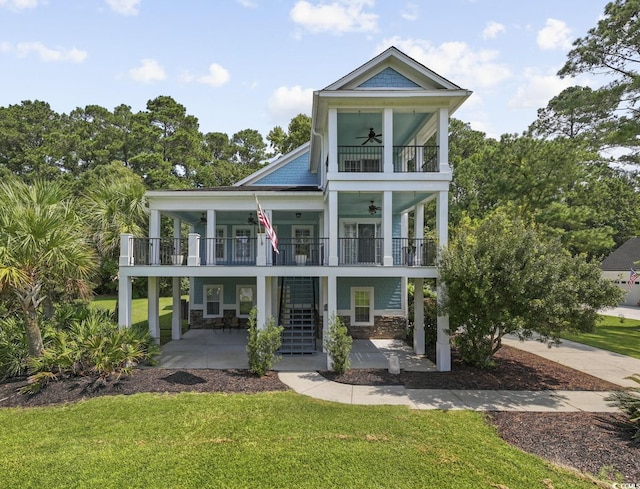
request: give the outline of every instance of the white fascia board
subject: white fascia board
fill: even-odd
[[[399,181],[391,182],[387,180],[375,180],[359,181],[355,185],[353,181],[345,180],[339,181],[333,180],[328,183],[326,192],[335,191],[352,192],[382,192],[386,191],[407,192],[412,192],[417,189],[421,192],[436,192],[449,191],[450,180],[413,182]]]
[[[356,90],[332,92],[319,92],[319,98],[325,103],[335,102],[332,106],[340,105],[341,107],[345,105],[344,101],[352,101],[354,108],[366,105],[367,108],[388,107],[390,98],[398,107],[407,106],[418,106],[449,107],[451,112],[457,109],[473,92],[469,90],[438,90],[428,91],[411,89],[409,90],[388,90],[362,91]]]
[[[148,205],[150,210],[171,211],[201,211],[208,208],[214,208],[244,211],[256,211],[255,196],[257,196],[263,208],[271,210],[290,210],[293,206],[298,209],[307,210],[321,210],[323,206],[322,192],[301,191],[297,192],[278,192],[273,190],[252,192],[244,191],[222,191],[218,192],[212,191],[183,191],[169,195],[156,195],[148,198]]]
[[[307,142],[291,151],[285,155],[283,155],[269,164],[232,185],[237,186],[250,185],[283,166],[294,159],[300,156],[309,150],[310,142]]]

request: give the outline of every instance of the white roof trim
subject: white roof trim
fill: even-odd
[[[241,186],[254,184],[259,180],[270,174],[303,154],[309,150],[310,142],[307,142],[288,153],[282,156],[270,163],[266,166],[237,182],[232,186]],[[291,186],[287,183],[283,183],[284,186]]]

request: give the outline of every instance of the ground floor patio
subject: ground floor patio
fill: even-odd
[[[184,368],[195,369],[200,368],[223,369],[248,369],[246,348],[247,342],[247,330],[194,329],[186,332],[180,340],[173,340],[163,346],[159,362],[159,368]],[[436,365],[423,355],[416,355],[411,347],[401,340],[385,339],[368,339],[366,340],[354,340],[351,355],[351,368],[388,368],[390,358],[394,355],[398,357],[400,368],[409,371],[436,371]],[[280,371],[306,371],[327,369],[327,358],[325,353],[317,352],[313,354],[301,355],[284,355],[273,369]]]

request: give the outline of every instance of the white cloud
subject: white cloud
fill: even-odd
[[[140,66],[129,70],[129,75],[134,81],[142,83],[151,83],[157,81],[161,81],[165,79],[166,75],[165,71],[159,63],[152,59],[142,59]]]
[[[489,21],[486,25],[482,32],[482,39],[493,39],[497,37],[497,35],[506,31],[506,27],[502,24],[494,21]]]
[[[309,88],[305,89],[299,86],[285,87],[287,86],[281,86],[274,91],[268,101],[268,108],[270,113],[275,116],[280,117],[287,116],[291,118],[300,113],[308,113],[312,105],[313,89]]]
[[[499,52],[495,50],[474,50],[464,42],[448,42],[435,46],[426,40],[404,39],[397,36],[382,41],[378,46],[377,52],[381,52],[392,44],[405,53],[441,75],[464,88],[486,88],[496,86],[513,75],[507,65],[499,62]]]
[[[109,7],[114,11],[120,14],[129,16],[130,15],[138,15],[138,8],[141,0],[105,0]]]
[[[377,15],[363,10],[367,7],[371,7],[375,4],[374,0],[336,0],[331,3],[320,3],[315,5],[305,0],[298,0],[291,11],[290,16],[294,23],[298,24],[310,31],[315,33],[328,32],[338,35],[347,32],[371,32],[377,30]]]
[[[406,20],[413,21],[417,20],[419,16],[419,12],[418,5],[414,3],[408,3],[402,11],[400,12],[402,17]]]
[[[565,79],[564,80],[553,74],[544,75],[539,73],[532,69],[525,70],[525,84],[518,88],[515,95],[508,101],[508,108],[515,109],[540,108],[546,106],[549,100],[571,85],[575,84],[575,80]]]
[[[254,8],[258,5],[256,1],[250,0],[235,0],[242,6],[248,8]]]
[[[222,86],[230,80],[230,74],[228,70],[221,66],[215,63],[214,63],[209,66],[209,73],[205,75],[197,76],[187,71],[182,72],[179,77],[180,81],[184,83],[200,83],[208,85],[215,88]]]
[[[537,32],[537,43],[540,48],[544,50],[567,49],[571,47],[572,40],[571,35],[571,31],[565,22],[557,19],[549,18],[546,22],[546,26]]]
[[[0,0],[0,7],[5,7],[11,10],[17,11],[29,8],[34,8],[38,6],[38,0]]]
[[[42,61],[49,62],[63,62],[82,63],[88,56],[88,52],[74,48],[68,49],[58,48],[54,49],[46,46],[40,42],[24,42],[14,45],[7,42],[0,43],[0,52],[12,53],[19,57],[26,57],[33,53],[37,55]]]

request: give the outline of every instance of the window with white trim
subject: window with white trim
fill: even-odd
[[[237,285],[238,311],[238,317],[248,317],[252,308],[256,305],[256,285]]]
[[[294,255],[303,255],[310,256],[310,244],[313,237],[313,226],[309,225],[292,225],[292,236],[294,240]]]
[[[237,262],[248,264],[251,260],[255,259],[253,245],[253,227],[249,226],[233,226],[233,260]]]
[[[216,260],[222,262],[226,261],[226,226],[216,226]]]
[[[356,325],[373,325],[374,321],[374,312],[373,287],[353,287],[351,290],[351,303],[352,305],[351,324]]]
[[[204,306],[203,317],[221,317],[223,312],[222,306],[223,296],[223,287],[220,285],[204,285],[203,298]]]

